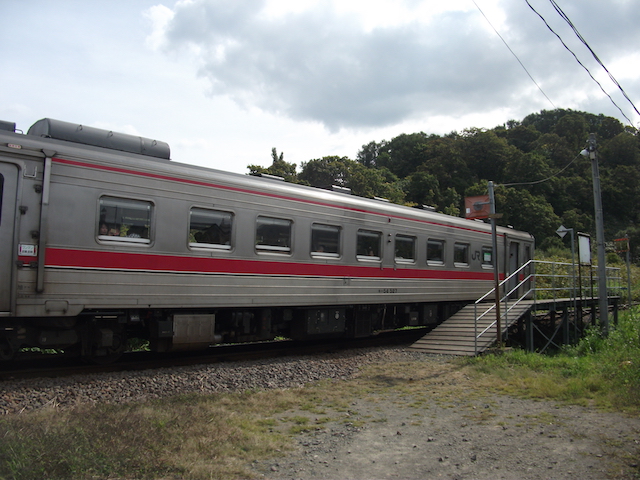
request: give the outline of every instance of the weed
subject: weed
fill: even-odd
[[[577,345],[568,347],[554,355],[544,355],[515,350],[499,355],[488,355],[468,360],[477,372],[491,378],[491,388],[512,394],[533,398],[545,398],[571,402],[583,405],[592,403],[603,408],[637,412],[640,404],[640,310],[636,308],[621,314],[618,325],[614,326],[608,336],[603,336],[598,328],[591,328]]]

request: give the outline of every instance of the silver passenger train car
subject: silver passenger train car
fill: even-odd
[[[8,360],[24,347],[61,349],[97,359],[113,357],[123,351],[128,338],[148,339],[152,350],[161,351],[201,348],[215,343],[268,340],[278,336],[304,339],[325,336],[359,337],[400,326],[437,324],[493,286],[493,261],[497,260],[503,276],[533,256],[533,238],[526,233],[500,227],[497,254],[493,256],[490,227],[484,223],[271,179],[224,172],[171,161],[167,143],[44,118],[34,124],[26,134],[16,132],[14,123],[0,122],[0,358]]]

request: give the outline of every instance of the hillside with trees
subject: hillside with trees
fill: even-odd
[[[563,241],[554,233],[561,224],[578,232],[590,233],[595,239],[595,229],[591,161],[579,154],[585,147],[590,133],[596,134],[605,228],[606,242],[629,234],[635,260],[640,253],[640,134],[636,129],[624,125],[615,118],[567,109],[557,109],[531,114],[519,121],[513,120],[491,129],[471,128],[442,135],[429,134],[422,132],[398,135],[390,140],[372,141],[361,148],[355,158],[328,156],[303,162],[299,167],[285,161],[282,153],[272,150],[272,164],[268,167],[248,165],[251,174],[264,173],[284,177],[286,181],[325,188],[335,185],[350,188],[353,194],[371,198],[382,197],[396,203],[412,206],[431,205],[438,211],[463,217],[464,197],[487,194],[487,181],[494,181],[497,212],[504,215],[498,222],[534,234],[539,249],[546,250],[563,246]]]

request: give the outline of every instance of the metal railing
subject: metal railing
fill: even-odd
[[[597,288],[598,284],[597,267],[593,266],[580,266],[576,264],[536,260],[530,260],[500,282],[498,286],[499,292],[504,291],[503,295],[499,298],[501,329],[505,334],[510,326],[509,315],[513,315],[513,310],[524,301],[533,301],[533,309],[535,310],[537,300],[546,300],[569,299],[573,300],[575,312],[577,298],[597,298]],[[478,354],[478,339],[492,329],[497,330],[496,301],[488,308],[482,308],[482,312],[478,314],[479,304],[488,305],[488,299],[495,297],[495,287],[474,302],[474,315],[475,319],[474,328],[475,335],[474,344],[474,353]],[[619,295],[625,289],[620,268],[614,267],[606,267],[607,281],[607,296],[611,293]],[[478,333],[478,322],[492,313],[496,318]],[[588,283],[581,271],[586,268],[588,272]]]

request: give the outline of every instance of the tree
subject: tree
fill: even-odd
[[[251,175],[260,174],[265,174],[272,175],[284,178],[287,182],[297,183],[296,163],[287,163],[283,157],[284,155],[282,151],[279,156],[275,147],[271,151],[272,162],[271,166],[267,168],[262,167],[258,165],[247,165]]]
[[[534,194],[551,194],[553,186],[548,180],[553,174],[547,159],[542,155],[538,153],[526,153],[528,154],[515,155],[509,159],[504,169],[504,175],[503,179],[504,183],[525,183],[521,187],[527,189]]]
[[[576,151],[576,153],[582,150],[586,144],[589,134],[589,126],[583,115],[576,113],[570,113],[560,118],[555,126],[555,132],[566,140],[570,148]]]
[[[443,213],[454,216],[460,216],[461,211],[462,197],[454,188],[448,188],[442,193],[440,202],[441,210]]]
[[[597,136],[600,140],[608,140],[625,131],[623,124],[618,120],[612,117],[605,117],[602,115],[600,115],[598,124],[595,132]]]
[[[351,189],[353,194],[369,198],[377,197],[386,199],[394,203],[402,204],[404,200],[404,193],[396,176],[391,173],[388,169],[384,168],[377,169],[367,168],[360,164],[356,163],[349,170],[346,185]]]
[[[534,196],[527,190],[511,187],[509,188],[496,188],[496,198],[497,212],[505,214],[499,223],[506,225],[512,225],[517,229],[529,232],[535,237],[538,245],[544,245],[545,239],[555,236],[555,231],[561,224],[560,218],[554,211],[553,207],[541,196]]]
[[[533,126],[542,134],[555,132],[555,126],[561,117],[573,112],[571,109],[555,109],[553,110],[543,110],[538,113],[534,113],[527,116],[522,120],[522,126]]]
[[[330,156],[326,156],[319,159],[312,159],[307,162],[303,162],[301,166],[302,170],[298,176],[299,180],[303,181],[312,186],[329,189],[333,185],[347,187],[347,179],[350,174],[350,169],[357,163],[347,157]]]
[[[601,179],[603,211],[610,225],[614,219],[618,224],[630,221],[635,223],[639,220],[640,202],[640,170],[632,166],[624,165],[620,165],[607,171],[607,175]]]
[[[533,125],[526,126],[522,125],[516,125],[511,128],[509,128],[504,131],[504,136],[509,144],[517,148],[521,151],[526,153],[532,151],[534,142],[542,135]],[[502,136],[499,132],[495,132],[500,136]]]
[[[557,170],[563,170],[578,158],[578,153],[571,149],[565,139],[554,133],[541,135],[533,144],[533,152],[540,154],[549,160],[549,165]],[[574,170],[570,170],[564,174],[576,173]]]
[[[568,228],[573,228],[575,233],[582,232],[590,232],[595,230],[595,222],[593,216],[582,212],[577,209],[572,209],[564,212],[561,217],[562,226],[563,225]]]
[[[497,136],[495,132],[476,128],[464,130],[462,137],[461,148],[461,153],[474,180],[487,179],[497,182],[502,182],[503,178],[503,170],[508,161],[515,155],[519,154],[518,149],[508,144],[506,140]]]
[[[367,144],[362,146],[361,150],[357,154],[356,161],[364,166],[368,168],[383,165],[378,165],[378,158],[381,152],[385,147],[387,143],[384,139],[379,144],[374,141],[370,142]]]
[[[430,137],[427,142],[422,145],[420,155],[424,159],[422,165],[419,166],[416,171],[423,171],[436,177],[439,183],[439,188],[443,190],[453,188],[461,195],[473,182],[473,176],[461,151],[463,141],[459,138],[443,137]]]
[[[408,177],[408,181],[406,185],[406,200],[419,205],[425,205],[436,206],[438,202],[439,190],[439,183],[436,177],[424,171],[416,171]]]
[[[609,140],[599,150],[599,158],[601,165],[614,166],[623,165],[636,167],[640,166],[640,143],[638,137],[632,135],[626,132],[622,132]]]
[[[423,158],[421,154],[423,145],[429,137],[423,132],[409,134],[402,134],[394,138],[380,147],[378,156],[377,165],[387,167],[389,170],[400,178],[404,178],[414,172],[418,166],[422,164]]]

